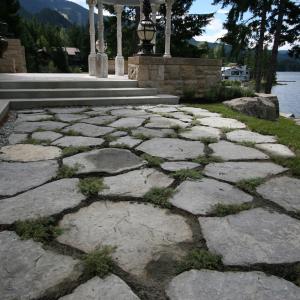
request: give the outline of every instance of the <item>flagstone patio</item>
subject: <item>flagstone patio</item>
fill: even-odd
[[[63,300],[102,299],[119,299],[224,300],[272,299],[300,300],[300,287],[290,281],[289,272],[300,266],[300,180],[292,177],[288,169],[272,162],[272,155],[291,158],[293,151],[277,143],[276,137],[250,132],[245,124],[202,109],[179,105],[159,105],[153,106],[72,107],[16,111],[5,125],[6,134],[0,143],[0,300],[25,299],[59,299]],[[15,232],[15,222],[42,218],[52,218],[62,231],[58,237],[46,245],[30,240],[22,240]],[[114,273],[102,278],[85,275],[79,255],[104,246],[116,247],[112,255],[116,267]],[[190,270],[178,275],[177,264],[193,249],[206,249],[222,258],[223,270]],[[96,195],[85,195],[78,187],[80,180],[91,177],[103,178],[104,188]],[[154,188],[174,190],[164,208],[147,202],[145,195]],[[214,212],[217,204],[227,205],[248,205],[248,210],[219,217]],[[258,180],[259,185],[252,191],[242,190],[239,186],[240,180]],[[62,178],[59,170],[63,167],[72,170],[71,178]],[[193,178],[194,172],[203,176]]]

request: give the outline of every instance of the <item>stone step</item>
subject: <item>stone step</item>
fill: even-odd
[[[10,109],[27,109],[31,108],[52,107],[59,107],[72,106],[99,106],[122,105],[145,105],[168,104],[179,104],[179,97],[170,95],[160,94],[149,96],[115,97],[109,97],[77,98],[60,98],[26,99],[10,99]],[[1,99],[0,103],[6,101]]]
[[[94,89],[86,88],[73,88],[71,89],[0,89],[0,99],[19,99],[52,98],[81,98],[106,97],[145,96],[152,96],[157,94],[157,89],[151,88],[92,88]]]
[[[47,80],[40,80],[42,81],[35,80],[29,81],[31,80],[22,80],[10,81],[6,80],[2,81],[0,79],[0,89],[58,89],[81,88],[133,88],[137,87],[137,81],[133,80],[73,80],[53,80],[55,81]]]

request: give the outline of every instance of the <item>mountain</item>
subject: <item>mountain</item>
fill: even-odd
[[[65,0],[19,0],[20,4],[23,9],[29,13],[34,15],[42,13],[42,17],[46,12],[47,17],[51,15],[52,20],[58,17],[53,15],[55,14],[46,11],[42,12],[43,10],[48,9],[56,12],[62,16],[71,23],[83,26],[87,25],[88,21],[88,10],[81,6],[73,2]]]

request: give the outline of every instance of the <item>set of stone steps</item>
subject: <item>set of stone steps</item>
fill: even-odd
[[[20,109],[53,106],[92,105],[96,106],[107,105],[129,105],[152,104],[178,104],[178,97],[169,95],[158,94],[157,88],[137,88],[137,81],[119,78],[121,79],[92,80],[90,79],[76,80],[64,79],[59,77],[56,79],[43,78],[42,80],[33,79],[35,80],[0,80],[0,101],[9,100],[11,109]]]

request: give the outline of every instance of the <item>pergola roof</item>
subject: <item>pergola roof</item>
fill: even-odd
[[[138,0],[103,0],[103,4],[116,5],[133,6],[140,6],[140,1]],[[163,4],[166,2],[163,0],[150,0],[151,5],[152,4],[155,4],[160,5],[158,4]]]

